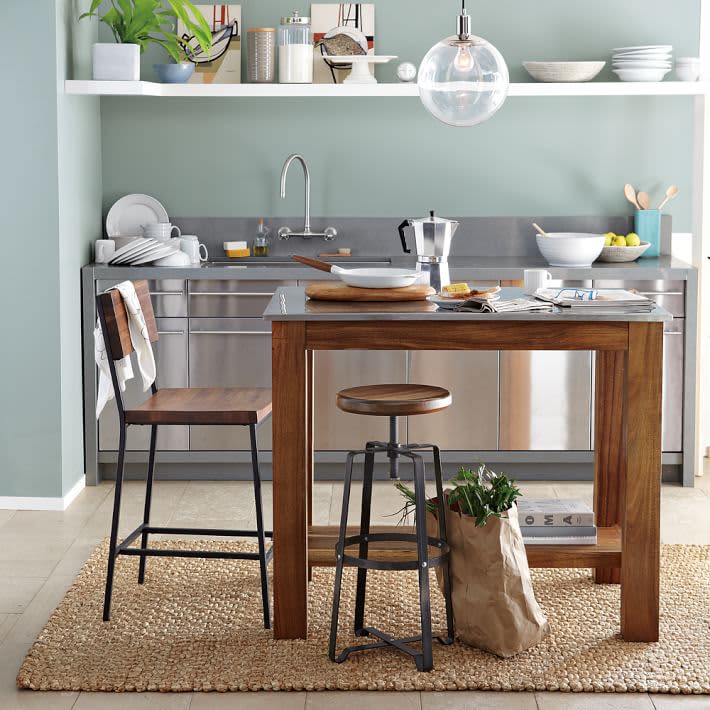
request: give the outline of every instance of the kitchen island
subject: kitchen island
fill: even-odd
[[[312,526],[311,493],[313,474],[313,384],[319,374],[313,369],[313,351],[332,350],[565,350],[595,351],[595,432],[594,505],[600,540],[592,546],[538,546],[528,551],[531,567],[593,567],[598,583],[621,583],[621,633],[626,641],[657,641],[659,624],[659,578],[663,324],[673,317],[660,306],[650,313],[617,315],[579,315],[557,309],[554,313],[474,314],[434,310],[430,303],[382,304],[327,303],[307,301],[303,287],[278,288],[263,316],[272,323],[274,570],[274,634],[276,638],[306,638],[308,630],[308,579],[310,566],[334,564],[335,529]],[[379,555],[402,555],[402,550],[382,550]],[[509,289],[505,297],[520,295],[519,290]]]

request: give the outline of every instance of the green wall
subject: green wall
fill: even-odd
[[[3,165],[0,189],[8,260],[0,287],[3,300],[0,399],[4,406],[0,428],[0,496],[38,496],[57,497],[66,493],[83,475],[82,432],[80,298],[80,266],[89,259],[89,243],[100,230],[100,154],[98,100],[63,96],[64,77],[73,75],[75,65],[85,63],[97,28],[88,23],[75,38],[74,0],[43,0],[32,3],[33,51],[26,52],[27,0],[7,0],[1,5],[6,56],[22,56],[24,61],[5,76],[9,110],[0,111]],[[8,258],[11,253],[22,255],[14,264]]]
[[[660,197],[667,184],[678,183],[683,191],[671,209],[677,231],[691,231],[692,98],[649,98],[511,99],[493,120],[473,129],[455,129],[439,124],[424,111],[417,99],[286,99],[278,100],[102,98],[104,209],[127,192],[146,192],[160,198],[174,216],[218,216],[295,215],[302,211],[300,190],[291,190],[285,203],[278,199],[277,182],[283,159],[292,151],[304,152],[313,170],[313,214],[391,216],[420,214],[434,205],[443,215],[622,214],[628,209],[620,188],[628,180]],[[566,0],[510,0],[505,3],[480,0],[472,5],[473,30],[496,44],[507,59],[513,80],[526,80],[522,59],[609,58],[612,47],[634,44],[673,43],[678,57],[698,54],[699,0],[604,0],[593,3],[571,3]],[[417,62],[434,42],[453,31],[457,1],[381,0],[377,4],[376,33],[377,51]],[[288,0],[243,0],[243,27],[277,23],[279,17],[295,7],[306,13],[310,4]],[[151,78],[155,52],[145,55],[143,78]],[[381,71],[384,81],[393,78],[393,65]]]

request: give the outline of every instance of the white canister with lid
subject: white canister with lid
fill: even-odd
[[[313,46],[310,17],[301,16],[295,10],[292,15],[282,18],[278,34],[279,76],[279,83],[313,83]]]

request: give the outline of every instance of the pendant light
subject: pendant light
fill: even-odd
[[[441,122],[454,126],[473,126],[489,119],[501,108],[507,96],[509,84],[509,75],[506,63],[500,52],[486,40],[470,33],[471,19],[462,0],[462,10],[458,17],[457,34],[447,37],[430,49],[423,59],[418,72],[418,86],[421,100],[426,109]]]

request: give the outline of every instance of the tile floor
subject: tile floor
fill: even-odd
[[[14,680],[20,661],[95,545],[108,534],[113,485],[106,484],[85,490],[66,512],[0,511],[0,710],[313,710],[493,710],[710,710],[710,696],[675,697],[671,696],[538,693],[531,694],[469,693],[357,693],[153,694],[39,693],[15,691]],[[194,524],[197,517],[206,525],[221,527],[256,524],[250,484],[231,482],[161,482],[156,485],[153,519],[156,524]],[[710,544],[710,466],[706,476],[699,478],[695,489],[663,486],[662,541]],[[314,512],[317,524],[338,523],[341,490],[339,484],[317,483],[315,490]],[[590,483],[533,483],[520,485],[527,496],[591,497]],[[142,512],[143,484],[127,483],[121,530],[128,531],[138,523]],[[373,512],[380,523],[394,523],[396,518],[386,516],[399,508],[399,496],[389,483],[378,484]],[[265,507],[269,511],[272,490],[265,485]]]

